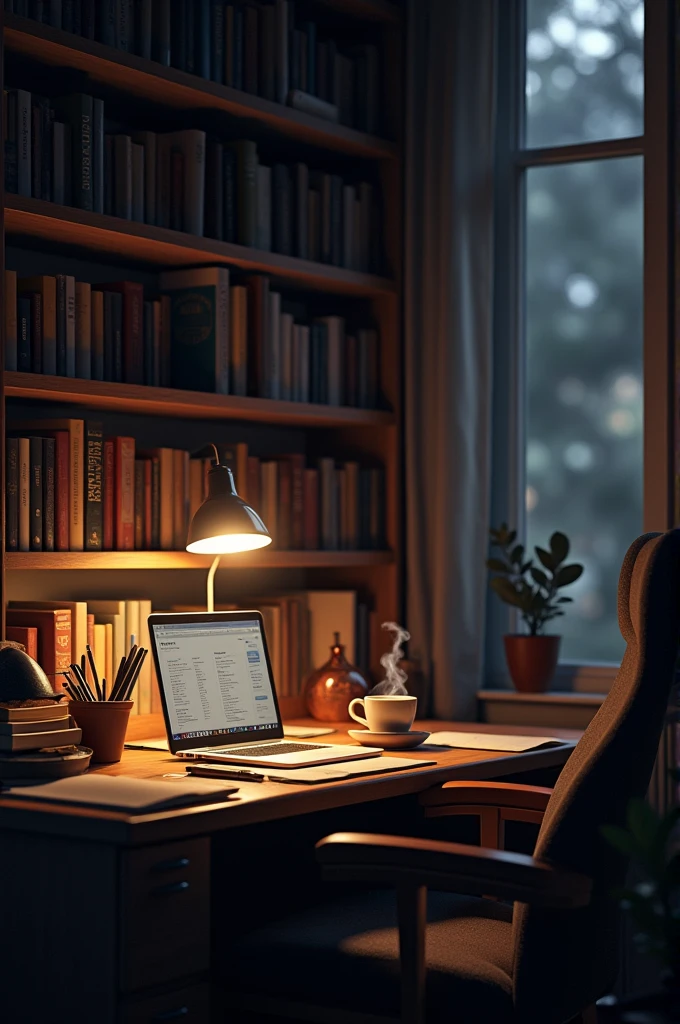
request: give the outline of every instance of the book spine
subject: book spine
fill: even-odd
[[[123,309],[124,314],[123,363],[126,383],[140,384],[144,383],[143,330],[143,285],[134,283],[125,282]]]
[[[34,198],[42,199],[42,121],[41,100],[35,100],[32,105],[31,114],[31,150],[32,154],[31,175],[31,190]]]
[[[105,174],[104,151],[104,101],[95,97],[92,101],[92,182],[93,210],[97,213],[104,213],[104,182]]]
[[[152,22],[153,26],[152,45],[152,58],[164,66],[170,66],[171,48],[171,0],[153,0]]]
[[[183,206],[183,230],[198,237],[204,235],[205,173],[205,163],[206,135],[204,131],[196,130],[187,130],[183,135],[184,143],[182,149],[184,159]]]
[[[113,550],[114,544],[115,468],[115,448],[113,440],[105,440],[103,448],[103,550]]]
[[[70,547],[69,472],[70,463],[69,442],[69,435],[67,431],[56,431],[55,436],[55,456],[56,470],[55,483],[56,551],[68,551]]]
[[[308,243],[309,224],[308,219],[308,208],[309,174],[307,165],[299,162],[295,167],[295,242],[294,255],[302,259],[308,259],[309,248]]]
[[[38,292],[33,292],[30,297],[31,307],[31,371],[37,373],[42,373],[42,295]]]
[[[123,355],[124,339],[123,335],[124,327],[124,310],[123,295],[115,292],[112,297],[112,320],[113,328],[112,332],[113,348],[112,367],[113,365],[113,380],[118,383],[123,382]]]
[[[55,690],[59,692],[63,691],[63,672],[68,671],[72,660],[72,626],[70,610],[64,609],[54,611],[54,629],[53,634],[54,652],[48,662],[48,667],[43,666]],[[54,675],[49,670],[52,663],[54,667]]]
[[[221,143],[210,142],[207,147],[206,180],[206,205],[204,223],[204,231],[207,236],[219,240],[223,240],[224,226],[224,150]]]
[[[153,462],[149,459],[145,459],[143,465],[143,546],[145,550],[152,550],[153,508]]]
[[[303,455],[293,455],[288,458],[291,466],[291,545],[294,550],[302,550],[304,546],[304,480],[305,468]]]
[[[55,551],[55,491],[56,469],[56,447],[54,438],[43,438],[43,547],[45,551]]]
[[[128,437],[115,437],[115,545],[117,550],[134,550],[134,477],[135,443],[134,438]]]
[[[81,7],[81,29],[80,33],[84,39],[94,40],[96,37],[96,14],[97,0],[82,0]],[[50,0],[50,7],[51,9],[53,0]]]
[[[23,295],[17,298],[17,304],[18,326],[17,331],[18,335],[17,348],[17,367],[20,372],[29,372],[31,368],[31,300]]]
[[[145,223],[144,201],[145,195],[145,151],[143,145],[131,142],[131,219],[140,223]]]
[[[319,550],[319,488],[318,469],[304,469],[304,549],[309,550]]]
[[[195,30],[196,34],[195,43],[195,74],[209,81],[211,74],[211,0],[194,0],[196,25]]]
[[[84,420],[70,420],[71,424],[69,431],[70,458],[69,477],[70,499],[70,523],[69,528],[70,548],[74,551],[84,551],[84,449],[85,445],[84,428]]]
[[[5,491],[6,537],[6,550],[11,551],[19,551],[19,438],[7,438],[6,447]]]
[[[73,276],[67,275],[65,279],[66,311],[66,376],[74,378],[76,375],[76,321],[75,280]]]
[[[59,273],[56,278],[56,374],[62,376],[66,376],[66,284],[65,275]]]
[[[4,143],[4,159],[5,185],[6,191],[14,194],[18,193],[18,165],[17,124],[17,90],[3,90]]]
[[[4,318],[5,332],[5,370],[16,371],[18,367],[18,334],[17,311],[17,275],[15,271],[5,270],[5,314]]]
[[[231,390],[234,395],[247,396],[248,341],[247,322],[247,290],[243,285],[231,287],[230,298],[230,312]]]
[[[34,661],[38,661],[38,631],[36,627],[7,626],[5,632],[6,640],[21,644],[24,647],[26,652]]]
[[[142,550],[144,546],[144,511],[145,507],[144,484],[145,461],[137,459],[134,465],[134,548],[137,550]]]
[[[235,242],[237,238],[236,213],[236,153],[228,147],[223,150],[223,177],[224,185],[223,214],[224,218],[223,233],[224,241]]]
[[[172,230],[182,231],[186,230],[184,219],[184,156],[180,149],[172,148],[170,156],[170,226]]]
[[[211,7],[210,41],[211,45],[210,54],[210,76],[211,80],[220,84],[224,82],[225,32],[224,3],[220,0],[212,0]]]
[[[65,137],[65,126],[62,122],[54,121],[52,128],[52,201],[57,204],[66,205],[66,185],[65,174],[66,170]]]
[[[237,202],[237,218],[238,240],[239,244],[250,247],[255,247],[257,240],[257,170],[258,160],[256,143],[245,140],[236,144],[237,160],[236,168],[237,172],[236,192]]]
[[[266,16],[263,10],[251,5],[246,5],[243,10],[243,78],[242,87],[246,92],[257,95],[259,90],[266,98],[266,93],[259,88],[261,77],[266,76],[266,69],[261,66],[262,62],[258,50],[258,42],[260,35],[265,36],[265,20]]]
[[[19,438],[19,551],[30,551],[31,542],[30,489],[30,440],[26,438]]]
[[[275,60],[275,98],[278,103],[285,104],[289,90],[289,40],[292,24],[289,25],[289,7],[288,0],[276,0],[275,9],[275,25],[274,36],[276,45]]]
[[[108,216],[114,216],[115,174],[114,136],[107,133],[104,139],[104,154],[105,164],[108,170],[105,175],[104,186],[104,213]]]
[[[92,375],[91,344],[92,315],[91,304],[91,285],[86,282],[76,282],[75,289],[76,377],[83,379],[91,379]]]
[[[104,292],[97,290],[92,290],[91,295],[92,318],[91,329],[91,339],[92,343],[91,354],[91,360],[92,370],[91,375],[93,380],[102,381],[106,379],[104,375]]]
[[[196,74],[196,21],[195,0],[185,0],[184,5],[184,12],[185,16],[184,25],[184,30],[186,38],[185,69],[189,74]]]
[[[248,503],[259,515],[261,511],[261,482],[260,459],[254,456],[248,456],[247,465],[247,487]]]
[[[244,19],[243,10],[240,5],[235,5],[233,9],[233,77],[232,86],[237,89],[244,89]]]
[[[114,215],[127,220],[132,220],[132,141],[129,135],[119,134],[114,137],[114,178],[115,184],[114,207]]]
[[[273,170],[274,213],[273,224],[273,247],[275,251],[285,255],[290,255],[292,251],[291,237],[292,219],[291,189],[288,169],[285,165],[276,163]]]
[[[32,189],[32,153],[31,140],[32,136],[31,125],[31,93],[22,89],[16,89],[17,103],[17,191],[20,196],[31,197]]]
[[[92,143],[92,128],[93,112],[92,97],[83,94],[79,94],[73,98],[72,143],[72,162],[73,180],[72,201],[76,207],[91,212],[93,208]]]
[[[85,551],[98,551],[103,549],[103,436],[103,428],[101,422],[88,421],[86,425],[86,448],[85,463],[86,485],[85,520]]]
[[[143,304],[143,343],[144,365],[144,383],[153,386],[154,382],[154,329],[153,302],[145,300]]]
[[[291,517],[292,507],[292,467],[289,459],[283,459],[278,466],[278,505],[277,528],[277,546],[283,550],[291,549],[292,527]]]
[[[151,550],[159,550],[161,547],[161,532],[160,523],[161,501],[161,493],[160,460],[154,457],[151,464]]]

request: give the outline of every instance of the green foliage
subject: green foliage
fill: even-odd
[[[582,574],[583,566],[577,563],[563,565],[569,554],[570,546],[568,538],[561,532],[552,533],[548,550],[536,546],[535,553],[543,568],[536,567],[532,558],[526,559],[524,546],[516,543],[516,532],[503,523],[499,529],[490,529],[491,546],[498,549],[500,556],[487,558],[486,567],[499,575],[491,577],[490,584],[492,590],[507,604],[519,609],[531,635],[540,635],[548,621],[565,614],[560,605],[571,602],[571,598],[557,595],[558,590],[576,581]]]
[[[613,893],[630,915],[636,929],[635,940],[640,949],[655,957],[664,966],[670,986],[680,986],[680,846],[676,829],[680,823],[680,807],[676,806],[662,817],[644,800],[637,799],[630,802],[627,813],[626,828],[610,825],[603,826],[601,832],[607,841],[634,864],[640,881],[633,885]]]

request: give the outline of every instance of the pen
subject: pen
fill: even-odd
[[[192,765],[186,767],[186,771],[190,774],[197,775],[202,775],[205,777],[235,779],[244,779],[255,782],[264,782],[266,777],[259,773],[243,769],[231,769],[214,771],[207,766]]]

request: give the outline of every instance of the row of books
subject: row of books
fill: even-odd
[[[138,451],[134,437],[105,437],[101,422],[78,419],[57,419],[13,424],[6,441],[6,547],[8,551],[183,550],[191,517],[207,494],[207,478],[211,460],[201,456],[194,458],[184,449],[162,448]],[[233,469],[238,493],[260,513],[278,548],[288,550],[351,550],[384,548],[384,476],[381,467],[362,467],[354,460],[338,466],[333,458],[321,458],[315,467],[307,467],[302,453],[262,460],[249,454],[247,444],[240,443],[220,454]]]
[[[380,271],[380,221],[376,191],[369,182],[345,182],[339,175],[311,170],[305,163],[266,165],[260,162],[256,142],[247,139],[224,143],[206,138],[205,130],[187,129],[170,132],[137,131],[131,134],[105,132],[104,101],[79,92],[56,100],[36,96],[21,88],[3,92],[5,120],[5,179],[8,192],[162,227],[361,271]]]
[[[122,382],[273,399],[372,408],[379,407],[379,346],[377,330],[368,327],[348,328],[340,315],[310,318],[304,303],[286,301],[265,276],[246,277],[243,284],[230,285],[230,272],[223,267],[168,272],[160,276],[160,297],[145,297],[143,285],[128,280],[95,286],[63,274],[18,278],[14,270],[5,271],[5,369],[105,381]]]
[[[376,46],[363,43],[344,44],[326,36],[315,21],[296,18],[293,0],[218,2],[212,0],[64,0],[5,0],[5,9],[119,49],[279,103],[288,104],[372,134],[380,130],[381,104],[379,53]]]
[[[23,644],[28,654],[42,666],[56,691],[62,690],[63,674],[75,660],[79,662],[89,643],[100,676],[111,682],[124,655],[129,651],[131,636],[139,646],[150,648],[148,618],[151,613],[151,601],[146,599],[108,600],[10,601],[6,611],[6,639]],[[147,657],[142,667],[134,696],[136,713],[149,713],[161,710],[152,657]],[[89,683],[93,682],[88,663],[86,670]]]
[[[70,715],[68,702],[63,700],[58,703],[46,703],[43,707],[11,706],[16,702],[6,702],[0,705],[0,752],[4,756],[11,753],[22,754],[47,748],[75,745],[79,744],[82,738],[82,732]]]
[[[348,660],[364,674],[368,673],[370,660],[369,639],[372,613],[364,596],[353,590],[335,590],[331,591],[309,590],[257,598],[245,604],[229,603],[218,603],[217,610],[237,610],[241,608],[256,608],[262,612],[274,679],[278,695],[284,697],[298,696],[303,693],[304,680],[311,671],[320,667],[329,659],[335,631],[339,633]],[[178,605],[173,607],[172,611],[198,611],[203,610],[194,606]]]
[[[85,653],[86,643],[91,647],[100,678],[113,679],[120,661],[129,649],[131,636],[141,646],[150,648],[148,621],[152,608],[149,599],[9,601],[6,614],[6,639],[23,644],[29,655],[41,665],[56,690],[62,690],[62,673]],[[327,661],[335,632],[339,632],[349,661],[366,673],[369,663],[369,611],[367,602],[353,590],[326,591],[302,590],[283,595],[272,595],[243,604],[220,605],[220,609],[257,608],[262,611],[276,688],[279,696],[295,696],[301,693],[304,680],[308,673]],[[135,694],[135,714],[155,713],[161,710],[159,690],[152,658],[148,657],[144,662]],[[204,610],[196,607],[174,606],[171,611]],[[89,663],[86,672],[91,682]]]

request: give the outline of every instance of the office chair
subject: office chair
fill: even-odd
[[[611,989],[617,973],[620,915],[612,890],[623,884],[628,861],[601,836],[602,823],[624,824],[628,801],[647,792],[674,678],[680,623],[680,530],[642,536],[631,545],[622,565],[618,594],[619,625],[627,647],[613,687],[563,769],[554,790],[500,783],[448,783],[422,795],[426,815],[473,813],[480,816],[482,841],[500,845],[505,820],[542,821],[533,857],[454,843],[365,834],[332,834],[316,846],[324,878],[390,887],[385,891],[361,892],[254,931],[240,942],[226,982],[229,1004],[241,1007],[240,1020],[262,1020],[259,1014],[332,1024],[371,1024],[399,1020],[404,1024],[550,1024],[594,1020],[594,1002]],[[475,898],[479,892],[496,900]]]

